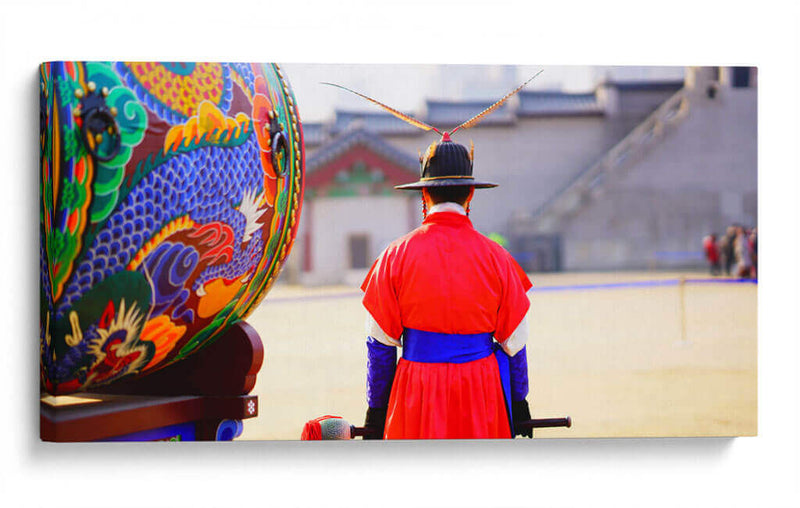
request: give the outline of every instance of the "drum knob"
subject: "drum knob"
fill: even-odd
[[[110,161],[119,153],[121,146],[121,139],[119,127],[115,119],[115,112],[107,106],[105,100],[104,92],[90,91],[81,99],[80,114],[82,122],[81,132],[83,141],[88,151],[97,161],[104,162]]]
[[[278,122],[277,118],[272,118],[270,122],[271,148],[271,161],[277,176],[283,176],[286,172],[288,160],[287,153],[288,149],[286,137],[283,131],[283,125]]]

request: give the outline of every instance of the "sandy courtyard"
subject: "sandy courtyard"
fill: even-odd
[[[691,283],[650,286],[565,289],[565,286],[607,284],[702,277],[706,274],[650,273],[618,273],[534,274],[529,317],[530,333],[528,348],[531,393],[528,398],[534,418],[572,416],[573,428],[537,430],[536,438],[567,437],[715,436],[755,435],[757,431],[757,288],[756,284]],[[327,414],[339,415],[360,426],[366,410],[365,391],[366,375],[364,313],[359,292],[353,287],[306,288],[278,285],[247,320],[261,335],[266,354],[254,393],[260,400],[259,418],[245,421],[242,440],[298,439],[305,421]]]

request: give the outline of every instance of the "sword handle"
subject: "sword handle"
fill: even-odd
[[[568,417],[560,418],[532,419],[514,424],[518,427],[528,429],[540,428],[563,427],[570,428],[572,424],[571,416],[566,416]]]
[[[350,429],[351,439],[356,437],[373,436],[376,434],[375,429],[366,427],[358,427],[351,425]]]

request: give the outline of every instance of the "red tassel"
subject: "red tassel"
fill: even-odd
[[[301,440],[321,440],[321,428],[320,424],[318,420],[313,420],[306,423],[302,431]]]
[[[301,440],[322,440],[321,426],[320,422],[327,419],[336,418],[340,419],[343,417],[331,415],[325,415],[309,421],[305,424],[301,434]]]

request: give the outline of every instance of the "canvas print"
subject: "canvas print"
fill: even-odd
[[[57,441],[162,440],[500,439],[590,437],[745,436],[757,434],[757,69],[749,67],[566,67],[523,65],[388,65],[125,62],[50,62],[41,66],[41,331],[42,439]]]

